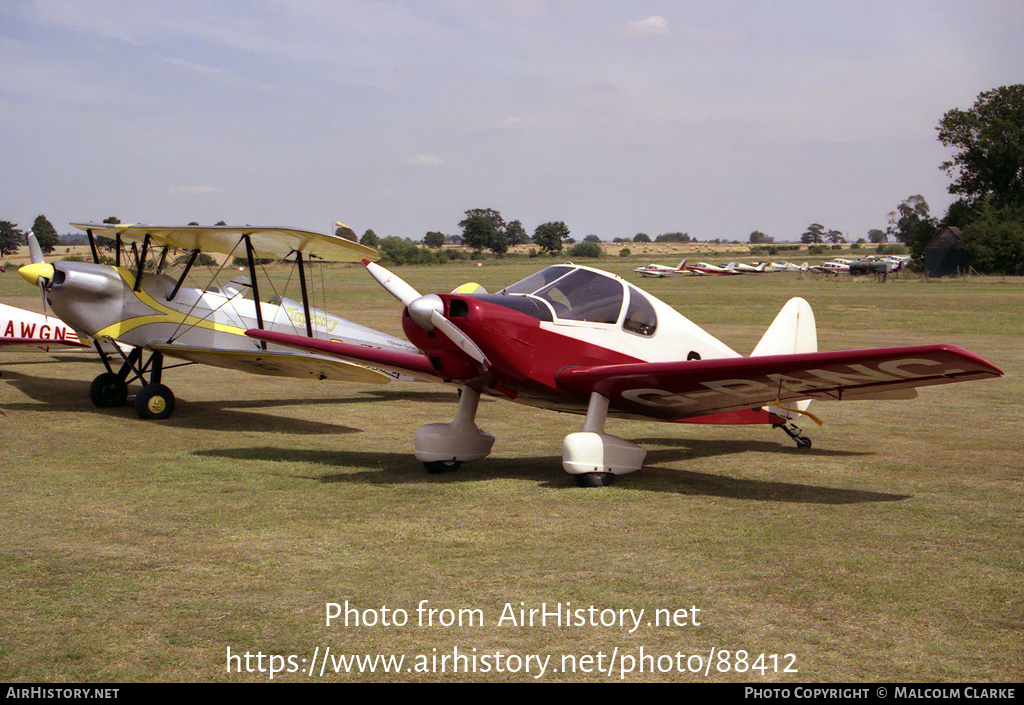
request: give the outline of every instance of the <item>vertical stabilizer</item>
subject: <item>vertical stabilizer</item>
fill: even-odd
[[[815,319],[810,306],[804,299],[796,297],[789,300],[780,312],[753,351],[750,357],[813,352],[817,352],[817,340]]]
[[[815,319],[809,304],[803,298],[795,297],[787,302],[751,354],[751,357],[813,352],[817,352],[817,340]],[[793,419],[795,410],[805,412],[810,404],[810,400],[803,400],[789,406],[791,408],[768,407],[770,411],[783,417]]]

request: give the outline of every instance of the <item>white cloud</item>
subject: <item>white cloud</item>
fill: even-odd
[[[433,166],[442,164],[443,160],[439,157],[427,154],[421,154],[413,157],[407,162],[411,165],[418,166]]]
[[[667,20],[662,16],[652,16],[645,19],[628,23],[625,28],[627,34],[636,37],[648,37],[667,36],[670,32]]]
[[[262,90],[272,90],[276,89],[272,84],[256,82],[218,68],[199,64],[172,57],[165,57],[166,62],[187,70],[224,83],[245,87],[253,87]]]

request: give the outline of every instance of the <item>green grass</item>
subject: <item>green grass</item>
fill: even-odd
[[[717,650],[796,655],[796,672],[631,673],[626,681],[1017,681],[1024,670],[1024,615],[1022,437],[1024,287],[1017,280],[898,281],[885,284],[784,274],[758,277],[634,279],[635,260],[600,261],[666,301],[740,351],[747,354],[788,297],[803,295],[815,308],[822,350],[946,341],[984,355],[1008,374],[999,380],[923,389],[917,401],[814,405],[826,426],[809,428],[815,447],[798,452],[781,433],[761,429],[611,421],[608,429],[649,449],[646,467],[602,490],[579,490],[560,467],[561,439],[582,420],[485,398],[478,423],[498,438],[492,456],[449,475],[429,476],[411,456],[415,427],[454,415],[454,389],[424,383],[378,387],[270,379],[193,366],[165,374],[179,401],[174,417],[164,422],[140,422],[131,409],[97,410],[87,399],[88,384],[101,367],[87,356],[6,353],[0,360],[0,424],[2,428],[0,573],[7,594],[0,622],[0,679],[8,681],[268,681],[268,673],[226,674],[226,650],[313,658],[314,653],[397,654],[409,659],[462,652],[551,655],[555,669],[564,655],[702,654]],[[522,603],[639,610],[700,608],[700,626],[524,627],[495,624],[505,605]],[[335,266],[324,274],[330,311],[400,334],[397,304],[357,267]],[[419,291],[447,291],[472,279],[495,291],[549,262],[526,258],[395,270]],[[421,599],[436,609],[480,609],[485,624],[447,627],[325,625],[325,603],[348,601],[361,610],[405,609],[413,619]],[[276,681],[532,681],[528,673],[460,674],[406,671],[399,674],[277,675]],[[12,272],[0,276],[2,301],[37,311],[39,297]],[[544,680],[607,682],[620,674],[551,673]]]

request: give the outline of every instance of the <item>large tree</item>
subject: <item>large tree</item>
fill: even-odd
[[[954,179],[948,192],[962,196],[968,205],[975,205],[988,196],[996,208],[1024,204],[1024,83],[1001,87],[981,93],[970,110],[953,109],[944,114],[938,128],[941,143],[956,150],[953,158],[940,166]]]
[[[489,249],[498,254],[504,254],[508,249],[509,245],[505,223],[499,212],[492,209],[473,209],[465,212],[465,219],[458,224],[463,229],[462,236],[463,243],[475,250]]]
[[[534,243],[540,246],[543,251],[552,252],[560,252],[563,248],[563,241],[568,239],[570,235],[570,230],[563,221],[548,222],[538,226],[535,230],[533,238]]]
[[[825,238],[825,226],[813,222],[801,236],[801,243],[819,244],[824,242]]]
[[[380,245],[380,239],[372,229],[367,229],[359,241],[359,243],[367,247],[378,248]]]
[[[988,273],[1019,274],[1024,273],[1024,206],[996,208],[990,204],[984,203],[978,207],[976,217],[962,229],[961,244],[964,248],[968,264],[979,271]]]
[[[41,249],[44,254],[50,254],[57,247],[58,241],[58,235],[54,227],[43,214],[36,217],[33,224],[32,231]]]
[[[886,231],[887,235],[892,235],[896,241],[907,245],[913,258],[919,262],[923,261],[925,248],[935,237],[939,231],[939,223],[929,215],[929,207],[925,199],[920,195],[913,195],[904,200],[895,210],[889,214],[889,226]]]
[[[335,235],[342,238],[347,239],[354,242],[358,242],[358,237],[352,228],[340,223],[336,223]]]
[[[530,237],[519,220],[513,220],[506,225],[506,233],[508,240],[510,246],[528,244],[530,241]]]
[[[15,226],[15,224],[8,221],[0,221],[0,256],[6,256],[15,253],[24,242],[24,233]]]
[[[909,245],[914,239],[915,232],[921,223],[931,221],[929,213],[929,206],[922,195],[912,195],[903,201],[894,211],[889,213],[889,226],[886,233],[894,237],[897,242],[904,243]]]

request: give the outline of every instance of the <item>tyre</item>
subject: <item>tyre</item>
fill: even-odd
[[[123,406],[127,399],[127,384],[116,374],[107,372],[97,376],[93,381],[90,387],[90,398],[94,405],[100,408],[109,408]]]
[[[174,395],[169,388],[161,384],[151,384],[146,386],[136,395],[134,403],[137,415],[142,419],[165,419],[170,417],[174,409],[175,401]]]

